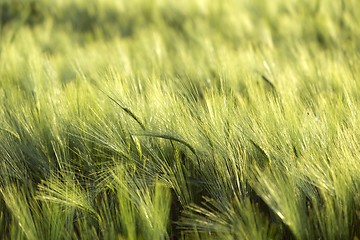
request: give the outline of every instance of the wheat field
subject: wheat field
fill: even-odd
[[[360,19],[357,12],[360,2],[353,0],[332,1],[328,0],[281,1],[249,0],[181,0],[132,0],[65,0],[61,1],[39,0],[0,0],[0,239],[150,239],[345,239],[360,240]]]

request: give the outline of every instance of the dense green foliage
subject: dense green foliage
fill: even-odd
[[[333,1],[327,0],[282,1],[250,0],[182,0],[131,0],[2,1],[0,8],[0,239],[267,239],[360,239],[360,233],[360,18],[356,16],[360,1],[352,0]]]

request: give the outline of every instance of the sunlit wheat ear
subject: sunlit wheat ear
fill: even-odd
[[[195,228],[198,231],[208,235],[209,237],[213,235],[222,239],[231,239],[235,238],[240,239],[268,239],[270,235],[275,238],[281,235],[276,224],[271,222],[269,218],[262,213],[258,206],[250,201],[250,199],[236,199],[229,205],[225,205],[212,199],[205,199],[201,206],[191,205],[184,210],[182,220],[178,223],[180,228],[190,232]]]
[[[117,193],[119,203],[120,221],[129,236],[134,237],[136,234],[143,235],[146,239],[148,234],[150,239],[162,239],[168,237],[168,228],[170,213],[171,196],[169,186],[162,183],[155,179],[150,183],[141,178],[135,179],[126,173],[124,166],[117,166],[116,171],[111,171],[111,175],[113,179],[113,184],[114,189]],[[136,223],[140,229],[135,229]]]
[[[32,197],[28,193],[14,185],[11,185],[1,189],[1,193],[7,207],[15,218],[14,220],[18,226],[18,230],[22,231],[26,237],[26,238],[31,239],[38,239],[42,236],[39,228],[36,224],[36,216],[34,216],[32,211],[39,211],[38,206],[31,206],[26,198]],[[40,214],[39,212],[36,214]]]
[[[81,210],[92,214],[96,217],[98,217],[96,212],[91,204],[91,198],[88,194],[78,182],[73,177],[64,175],[65,176],[54,176],[46,182],[41,183],[38,187],[39,190],[36,198],[41,201],[47,201],[55,203],[66,206],[72,208]]]

